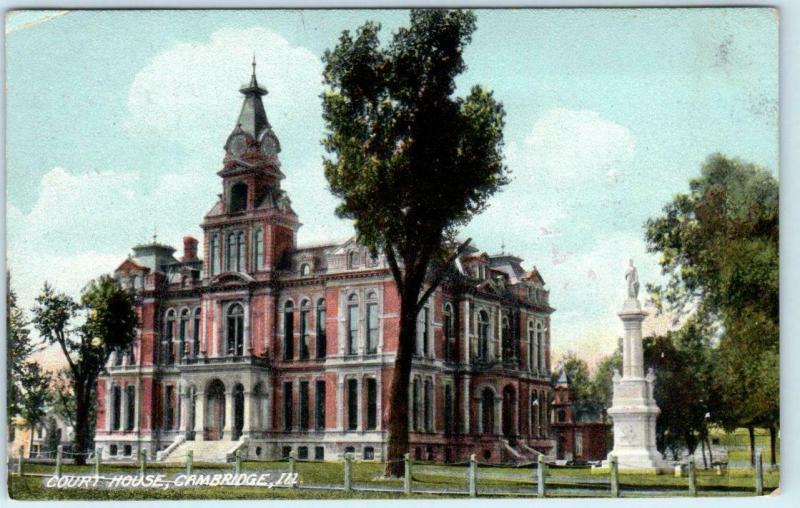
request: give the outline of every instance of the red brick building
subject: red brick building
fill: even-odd
[[[574,401],[574,391],[566,374],[563,370],[554,388],[554,398],[552,404],[551,427],[556,446],[554,455],[556,460],[570,462],[581,462],[603,460],[607,457],[611,425],[599,422],[576,421],[573,409]]]
[[[300,223],[281,184],[280,144],[268,121],[261,97],[266,94],[254,75],[242,91],[244,102],[236,126],[227,141],[220,177],[223,191],[203,220],[204,242],[185,236],[182,256],[176,259],[173,248],[155,242],[134,247],[133,253],[116,271],[117,278],[136,290],[141,326],[138,339],[130,350],[113,353],[105,374],[99,379],[96,444],[107,458],[135,455],[140,448],[164,460],[176,459],[193,449],[196,460],[222,460],[236,449],[245,449],[250,458],[275,458],[293,451],[299,458],[334,459],[351,450],[359,460],[385,457],[387,412],[398,333],[400,305],[392,276],[383,256],[373,257],[355,241],[306,247],[295,244]],[[492,462],[530,461],[537,451],[547,453],[552,447],[547,414],[551,392],[549,356],[551,306],[540,272],[523,270],[520,258],[505,254],[491,256],[472,249],[455,262],[451,274],[420,313],[417,349],[412,368],[410,395],[411,453],[422,460],[462,461],[471,453]]]

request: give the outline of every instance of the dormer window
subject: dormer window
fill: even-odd
[[[230,213],[234,213],[244,211],[247,206],[247,198],[248,188],[245,183],[240,182],[235,184],[231,187],[230,194],[229,209]]]
[[[311,273],[311,265],[308,263],[302,263],[300,266],[300,276],[309,276]]]
[[[348,268],[353,269],[357,268],[359,264],[359,253],[356,251],[351,251],[348,255]]]

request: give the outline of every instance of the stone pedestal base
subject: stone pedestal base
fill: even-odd
[[[614,388],[614,405],[607,411],[613,420],[614,438],[614,446],[609,454],[617,457],[619,470],[632,470],[655,473],[668,472],[669,467],[657,449],[655,440],[656,430],[656,420],[660,412],[652,396],[654,378],[651,374],[646,377],[629,377],[616,380]],[[605,460],[602,467],[608,467],[608,460]]]

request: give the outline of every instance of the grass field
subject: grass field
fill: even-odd
[[[395,498],[405,496],[397,492],[346,492],[339,490],[320,490],[323,486],[341,488],[343,481],[343,462],[298,462],[296,466],[303,488],[215,487],[173,488],[165,490],[143,489],[88,490],[84,489],[49,489],[44,487],[40,476],[9,477],[9,495],[15,499],[285,499]],[[608,476],[591,472],[584,468],[553,468],[548,471],[547,495],[554,497],[600,497],[609,495]],[[504,467],[481,467],[477,481],[479,495],[490,497],[509,495],[535,496],[535,470]],[[450,491],[451,495],[465,495],[467,488],[467,472],[464,466],[444,466],[429,464],[415,464],[412,489],[429,492]],[[698,495],[753,495],[754,477],[752,469],[730,469],[720,476],[711,470],[697,470]],[[620,474],[620,483],[623,496],[651,495],[664,496],[687,496],[687,478],[677,478],[671,475],[640,475]],[[402,480],[382,478],[383,464],[368,462],[355,462],[353,466],[352,482],[356,489],[373,488],[401,488]],[[284,461],[270,462],[242,462],[242,471],[287,471],[288,464]],[[109,465],[102,467],[101,474],[120,473],[137,474],[137,466]],[[25,464],[25,474],[52,474],[54,466],[41,464]],[[769,492],[778,486],[779,474],[777,470],[766,470],[765,475],[765,493]],[[92,466],[64,465],[63,474],[93,474]],[[182,467],[148,467],[147,473],[161,473],[169,475],[184,472]],[[197,473],[232,469],[230,465],[212,466],[199,464],[194,468]],[[417,494],[412,497],[436,497],[436,494]]]

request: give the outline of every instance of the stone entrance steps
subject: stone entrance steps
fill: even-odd
[[[246,443],[244,437],[236,441],[226,440],[200,441],[184,441],[167,453],[161,456],[161,461],[167,463],[185,463],[187,457],[190,450],[193,452],[193,462],[216,463],[224,463],[228,461],[229,456]]]

